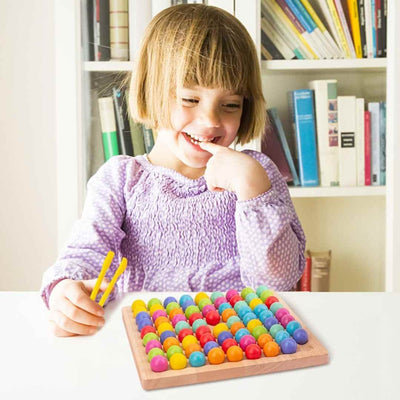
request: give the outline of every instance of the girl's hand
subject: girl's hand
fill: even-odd
[[[103,317],[104,313],[104,309],[94,301],[90,299],[90,294],[97,279],[77,281],[68,279],[64,279],[57,283],[50,294],[49,303],[50,312],[49,317],[50,326],[55,336],[60,336],[91,335],[97,332],[98,328],[104,325],[105,321]],[[109,282],[105,278],[100,287],[100,291],[105,291]]]
[[[267,191],[271,186],[269,178],[263,167],[254,159],[248,155],[223,146],[208,142],[199,143],[201,148],[211,153],[212,155],[207,164],[204,176],[206,180],[209,190],[216,191],[228,190],[236,193],[238,200],[247,200],[255,197]]]

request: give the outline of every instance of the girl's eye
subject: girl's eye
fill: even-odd
[[[234,103],[227,103],[229,104],[225,104],[224,106],[230,108],[240,108],[240,104]]]
[[[189,98],[182,98],[182,102],[190,104],[197,104],[198,102],[198,100],[197,99]]]

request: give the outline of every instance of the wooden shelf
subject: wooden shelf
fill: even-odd
[[[280,60],[262,61],[261,63],[263,71],[272,70],[288,71],[299,70],[347,70],[384,71],[386,70],[387,62],[386,58],[373,58],[371,59],[345,59],[323,60]]]
[[[386,186],[360,186],[358,187],[290,187],[289,190],[292,198],[299,198],[322,197],[346,197],[369,196],[386,196]]]
[[[112,72],[119,71],[132,71],[133,66],[133,62],[129,61],[111,61],[89,62],[87,61],[83,63],[83,67],[84,71]]]

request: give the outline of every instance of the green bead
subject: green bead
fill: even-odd
[[[252,288],[248,287],[244,288],[241,292],[241,296],[244,300],[249,293],[254,293],[254,290]]]
[[[268,331],[265,326],[257,326],[255,327],[254,327],[251,333],[253,337],[257,340],[261,334],[268,333]]]
[[[150,309],[154,304],[158,304],[162,306],[162,302],[157,298],[153,298],[148,301],[147,306],[148,310],[150,310]]]
[[[194,333],[195,333],[198,327],[201,326],[207,325],[206,321],[205,321],[202,319],[198,319],[194,321],[192,325],[192,329]]]
[[[227,323],[229,330],[233,324],[233,323],[237,322],[241,322],[241,319],[237,316],[232,316],[228,318]]]
[[[175,330],[176,334],[180,334],[179,333],[182,329],[186,329],[187,328],[191,329],[190,324],[188,322],[184,321],[179,321],[175,326]]]
[[[277,302],[273,303],[270,307],[270,311],[275,315],[277,310],[283,307],[283,306],[280,302]]]
[[[159,340],[159,337],[153,332],[149,332],[143,337],[142,342],[145,347],[148,341],[149,342],[151,340],[156,339],[154,340]]]
[[[260,298],[261,293],[266,290],[269,290],[267,286],[262,285],[258,287],[257,286],[256,292],[257,296],[259,296]]]
[[[242,308],[244,306],[248,306],[248,304],[243,300],[239,300],[241,301],[236,302],[234,306],[234,311],[235,309],[236,313],[239,313],[240,308]]]
[[[212,302],[213,303],[214,303],[216,299],[220,297],[224,297],[224,294],[222,292],[218,291],[216,291],[211,294],[210,298]]]
[[[154,348],[150,350],[148,354],[148,361],[150,362],[153,357],[157,355],[165,355],[162,349],[158,348]]]
[[[255,298],[259,298],[258,297],[254,292],[250,292],[252,293],[247,294],[245,298],[245,300],[247,303],[247,304],[251,303],[249,302]]]
[[[211,305],[212,303],[211,299],[207,298],[204,298],[199,301],[198,306],[201,312],[203,308],[206,305]]]
[[[267,289],[269,290],[264,290],[259,296],[261,300],[265,303],[266,299],[269,297],[274,295],[274,292],[275,291]]]
[[[171,302],[167,304],[166,309],[167,314],[169,315],[170,311],[173,309],[174,309],[180,308],[180,305],[176,302]]]
[[[273,325],[272,325],[269,331],[270,335],[274,338],[275,338],[276,334],[280,331],[284,330],[283,326],[279,324],[275,324]]]
[[[168,360],[170,359],[173,354],[179,353],[183,354],[183,351],[181,347],[177,345],[173,345],[169,347],[167,351],[167,356]]]
[[[186,308],[185,313],[186,318],[189,319],[192,314],[195,313],[200,313],[200,311],[199,307],[194,305],[191,305]]]

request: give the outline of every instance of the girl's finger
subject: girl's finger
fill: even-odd
[[[74,305],[94,315],[99,316],[104,316],[104,309],[94,301],[90,299],[90,297],[83,282],[76,282],[76,284],[68,286],[68,287],[65,293],[65,297]]]
[[[99,327],[103,326],[105,321],[103,317],[99,317],[92,314],[82,309],[71,303],[71,301],[67,298],[65,298],[64,301],[60,301],[58,308],[62,313],[72,320],[81,324],[82,324],[94,327]]]
[[[83,335],[92,335],[97,332],[97,328],[90,326],[78,323],[72,320],[65,315],[61,312],[57,310],[50,311],[49,320],[54,322],[58,327],[67,332],[72,334]]]
[[[52,333],[54,335],[58,337],[68,337],[75,336],[77,335],[70,332],[68,332],[58,326],[54,321],[50,320],[49,322],[50,330]]]

